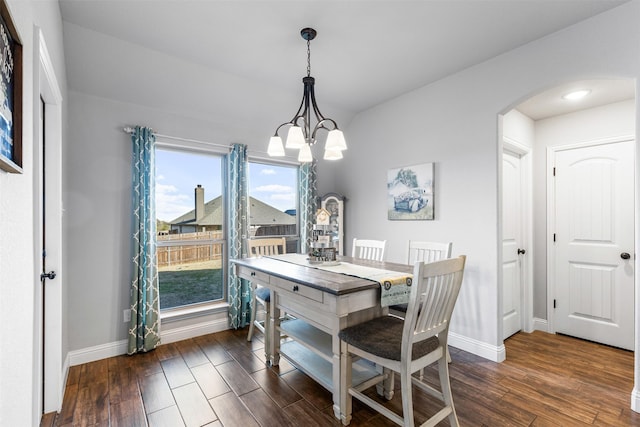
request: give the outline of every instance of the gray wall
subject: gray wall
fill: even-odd
[[[464,283],[451,328],[454,333],[499,350],[501,345],[501,303],[497,287],[501,272],[498,263],[498,161],[500,149],[498,141],[498,116],[532,95],[561,83],[591,77],[638,77],[640,73],[640,57],[634,54],[640,41],[640,28],[636,24],[640,16],[640,3],[632,2],[437,82],[362,113],[354,118],[348,130],[350,141],[349,151],[335,177],[335,190],[349,197],[347,213],[347,242],[354,237],[367,237],[389,240],[389,260],[398,261],[404,260],[406,240],[415,239],[454,241],[453,254],[467,254],[468,262]],[[389,168],[436,161],[436,220],[417,222],[388,221],[384,210],[386,173]]]

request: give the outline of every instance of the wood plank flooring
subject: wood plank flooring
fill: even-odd
[[[169,426],[264,426],[340,426],[339,420],[333,418],[331,394],[284,360],[279,367],[267,367],[264,363],[262,335],[257,334],[252,343],[247,343],[245,330],[227,331],[162,346],[150,353],[132,356],[121,356],[71,367],[61,413],[44,415],[41,426],[50,427],[91,426]],[[633,378],[633,353],[564,336],[535,332],[531,334],[519,333],[506,340],[507,360],[502,363],[494,363],[451,347],[450,371],[455,404],[461,426],[640,426],[640,415],[629,409]],[[391,422],[354,399],[352,426],[394,426]],[[414,394],[415,418],[420,423],[438,410],[437,402],[417,390]],[[401,411],[400,391],[387,405]],[[437,371],[431,367],[425,374],[429,382],[437,382]]]

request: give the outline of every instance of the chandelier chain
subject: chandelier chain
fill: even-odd
[[[311,76],[310,75],[310,40],[307,40],[307,77]]]

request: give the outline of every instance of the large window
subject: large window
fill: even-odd
[[[160,309],[164,310],[196,304],[202,304],[225,299],[225,245],[223,224],[224,214],[222,175],[222,157],[213,154],[164,148],[158,147],[156,151],[156,183],[157,251],[160,297]]]
[[[287,240],[287,252],[296,252],[298,243],[297,198],[297,174],[298,170],[296,166],[278,165],[250,161],[248,171],[249,205],[249,222],[250,238],[256,238],[270,236],[285,236]]]

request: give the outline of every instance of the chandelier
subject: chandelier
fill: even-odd
[[[307,41],[307,75],[302,79],[304,87],[302,101],[298,110],[293,118],[288,122],[281,124],[270,139],[267,152],[271,157],[285,156],[285,149],[299,149],[298,162],[309,162],[313,161],[311,146],[316,143],[317,134],[320,129],[328,130],[325,145],[324,160],[337,160],[342,158],[342,151],[348,149],[342,132],[335,121],[322,115],[317,105],[314,92],[315,79],[310,74],[310,41],[316,37],[317,33],[313,28],[305,28],[301,30],[301,37]],[[278,131],[284,127],[288,127],[286,142],[284,146]],[[312,128],[312,112],[315,117],[316,123]]]

